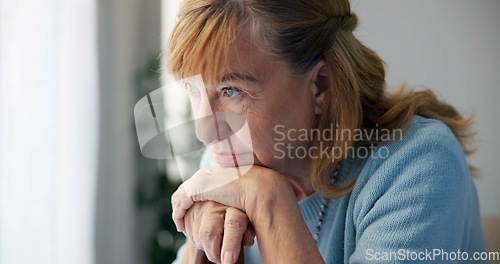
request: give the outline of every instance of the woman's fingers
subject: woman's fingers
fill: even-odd
[[[187,196],[181,184],[181,187],[177,189],[174,193],[171,198],[172,207],[173,209],[172,214],[172,218],[176,226],[177,230],[177,231],[181,232],[185,231],[184,218],[185,215],[187,211],[194,203],[194,201],[190,198],[192,197]]]
[[[204,251],[207,257],[211,262],[220,263],[220,253],[222,241],[222,236],[224,228],[224,214],[226,207],[221,205],[214,202],[202,202],[201,204],[203,205],[202,218],[198,230],[197,234],[198,238],[202,245]]]
[[[232,205],[228,203],[230,202],[238,201],[237,196],[237,189],[234,185],[229,188],[219,188],[223,186],[226,186],[238,178],[234,168],[230,169],[226,168],[218,168],[216,169],[207,169],[198,171],[189,179],[183,183],[171,197],[172,207],[173,208],[172,217],[178,231],[181,232],[185,231],[184,218],[187,210],[193,205],[195,201],[203,201],[212,200],[227,205]]]
[[[237,208],[243,211],[247,210],[244,208],[246,197],[246,193],[252,193],[252,187],[255,182],[245,179],[249,177],[240,177],[243,170],[249,174],[250,169],[246,167],[236,168],[224,168],[207,169],[201,170],[197,172],[189,179],[182,184],[172,196],[172,204],[173,210],[172,217],[178,231],[181,232],[185,231],[184,220],[185,213],[195,202],[206,201],[213,201],[228,206]]]
[[[239,255],[241,250],[241,244],[251,246],[255,237],[254,233],[249,225],[249,219],[245,212],[234,208],[228,207],[212,201],[200,201],[195,203],[191,198],[186,196],[185,190],[181,187],[176,191],[172,197],[172,204],[174,208],[173,214],[173,218],[176,225],[197,248],[203,250],[210,261],[218,263],[234,263]]]
[[[185,230],[183,232],[189,242],[190,241],[197,249],[202,250],[203,246],[200,239],[199,240],[198,232],[201,220],[202,217],[197,217],[200,213],[201,208],[203,204],[204,203],[199,203],[192,206],[186,213],[184,219]]]
[[[237,209],[229,207],[226,210],[224,225],[224,233],[222,243],[221,255],[221,259],[223,264],[230,263],[232,264],[236,262],[236,260],[239,255],[244,234],[247,229],[248,224],[249,220],[245,213]]]
[[[243,204],[240,196],[251,186],[247,186],[250,182],[243,180],[248,177],[241,177],[249,175],[247,166],[234,168],[232,167],[223,167],[206,169],[197,171],[193,176],[182,184],[182,186],[186,195],[191,197],[194,202],[210,200],[218,202],[225,205],[241,209]],[[247,172],[244,174],[241,172]]]

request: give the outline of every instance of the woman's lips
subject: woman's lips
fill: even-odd
[[[213,158],[219,165],[224,166],[231,167],[247,165],[252,165],[253,163],[253,153],[250,152],[246,153],[237,154],[229,153],[218,153],[212,152]]]

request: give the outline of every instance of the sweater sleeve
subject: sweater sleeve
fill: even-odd
[[[377,160],[375,155],[365,168],[365,178],[360,178],[350,198],[356,198],[352,210],[352,234],[355,239],[353,248],[354,252],[346,252],[346,263],[404,263],[418,260],[443,262],[447,260],[453,263],[466,256],[472,257],[473,252],[459,253],[464,251],[485,249],[483,244],[470,248],[471,231],[482,232],[471,228],[471,223],[479,220],[471,218],[478,214],[477,194],[468,169],[462,149],[449,129],[441,123],[437,122],[423,129],[412,129],[410,139],[401,144],[393,143],[385,149],[381,145],[374,154],[382,157],[390,152],[389,157]]]

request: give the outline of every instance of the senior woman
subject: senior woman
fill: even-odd
[[[448,260],[466,262],[464,251],[472,258],[473,252],[485,251],[479,215],[478,198],[465,157],[471,151],[468,145],[470,120],[462,118],[453,107],[438,101],[431,91],[387,93],[385,89],[384,66],[378,55],[360,42],[353,34],[358,21],[347,0],[185,0],[182,5],[168,47],[168,69],[179,79],[189,80],[190,76],[200,76],[203,84],[185,81],[185,86],[190,95],[194,117],[206,119],[196,125],[196,134],[209,150],[199,171],[182,185],[172,197],[173,217],[178,229],[186,234],[188,240],[178,255],[178,263],[196,263],[201,252],[212,262],[235,263],[242,245],[252,246],[255,237],[258,245],[245,249],[246,263],[364,263],[369,261]],[[215,113],[230,113],[244,118],[252,146],[240,142],[225,144],[221,143],[237,133],[228,118]]]

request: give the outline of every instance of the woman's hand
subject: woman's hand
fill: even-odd
[[[189,209],[197,203],[203,201],[212,201],[244,211],[254,227],[255,233],[259,241],[259,248],[263,263],[323,263],[321,256],[309,231],[301,215],[294,192],[284,176],[272,170],[257,166],[253,166],[249,168],[239,168],[247,172],[242,176],[233,168],[220,168],[200,170],[188,180],[184,182],[172,196],[173,214],[174,221],[179,231],[185,231],[184,220]],[[232,257],[230,262],[235,263],[235,252],[228,252]],[[226,252],[222,249],[222,257]]]
[[[193,206],[195,202],[206,201],[214,201],[221,204],[238,209],[246,213],[251,222],[258,222],[258,218],[262,215],[268,216],[268,211],[263,212],[261,211],[269,208],[268,204],[272,204],[275,200],[276,196],[280,196],[296,204],[295,194],[288,183],[282,175],[272,170],[257,166],[251,167],[244,167],[240,169],[232,167],[211,168],[197,171],[193,176],[182,184],[172,196],[173,218],[177,228],[181,232],[185,230],[184,219],[187,210]],[[240,176],[240,171],[247,172],[242,176]]]
[[[190,242],[198,249],[204,251],[207,257],[211,262],[220,263],[223,258],[220,252],[234,252],[235,256],[239,255],[242,244],[249,247],[253,245],[255,236],[246,214],[240,210],[209,201],[195,203],[187,212],[184,218],[185,229],[184,233]]]

